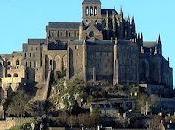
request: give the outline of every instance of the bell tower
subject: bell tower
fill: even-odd
[[[100,23],[101,21],[101,1],[99,0],[84,0],[82,4],[82,8],[83,10],[82,14],[83,22],[86,24],[93,22],[95,22]]]

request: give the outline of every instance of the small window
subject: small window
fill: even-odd
[[[69,37],[71,37],[71,33],[69,31],[68,35],[69,33]]]
[[[6,63],[9,65],[11,65],[11,62],[9,61]]]
[[[13,77],[18,77],[18,74],[16,72]]]
[[[89,7],[86,7],[86,15],[89,15]]]
[[[28,64],[26,61],[26,66],[27,68]]]
[[[17,67],[19,64],[20,64],[18,59],[16,62]]]
[[[38,50],[37,46],[36,49],[37,50]]]
[[[93,13],[93,7],[90,7],[90,14],[92,17]]]
[[[97,15],[97,7],[95,7],[94,10],[94,15]]]
[[[7,77],[12,77],[11,74],[7,74]]]
[[[25,59],[27,56],[26,52],[24,55]]]
[[[36,66],[36,62],[34,60],[34,69]]]
[[[30,69],[32,65],[32,64],[30,61]]]
[[[59,38],[59,32],[58,30],[57,35]]]
[[[29,55],[31,58],[31,53]]]
[[[52,65],[52,60],[50,60],[50,65]]]
[[[68,31],[66,31],[66,37],[68,37]]]

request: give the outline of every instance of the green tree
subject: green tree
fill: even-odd
[[[14,97],[13,95],[10,101],[6,112],[8,115],[15,116],[25,116],[26,110],[25,112],[25,107],[29,100],[30,100],[30,96],[25,93],[24,91],[20,90],[16,93],[15,93]]]
[[[25,110],[28,115],[36,117],[39,116],[41,116],[45,113],[44,108],[45,103],[40,101],[30,101],[30,103],[29,101],[25,107]]]

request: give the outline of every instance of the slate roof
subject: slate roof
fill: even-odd
[[[53,28],[66,29],[79,29],[79,27],[81,23],[79,22],[49,22],[49,23],[47,27],[49,28]]]
[[[101,5],[101,1],[99,0],[84,0],[83,3],[100,3]]]
[[[86,44],[91,45],[91,44],[94,45],[113,45],[113,41],[112,43],[111,40],[92,40],[90,39],[86,41]]]
[[[114,12],[117,14],[117,13],[115,9],[101,9],[101,13],[102,15],[106,15],[106,14],[108,10],[108,14],[111,15],[112,15],[113,11]]]
[[[147,48],[151,48],[157,46],[158,43],[155,41],[144,41],[143,43],[143,47]]]
[[[28,39],[28,44],[42,44],[46,42],[46,39]]]

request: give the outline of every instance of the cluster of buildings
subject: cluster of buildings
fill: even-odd
[[[77,75],[81,76],[85,82],[92,81],[94,82],[104,80],[114,85],[121,84],[125,85],[134,84],[140,84],[159,88],[159,86],[163,86],[163,88],[173,89],[173,69],[170,67],[169,60],[165,59],[162,54],[162,44],[160,36],[154,41],[144,41],[142,34],[136,32],[135,22],[134,18],[124,18],[123,12],[122,10],[118,12],[114,9],[102,9],[100,0],[84,0],[82,4],[82,21],[78,22],[49,22],[46,28],[47,36],[42,39],[30,39],[25,43],[23,45],[23,50],[20,52],[14,52],[11,54],[2,54],[0,58],[0,78],[1,80],[0,85],[5,92],[10,88],[14,91],[21,85],[30,83],[39,84],[45,83],[48,78],[48,71],[51,69],[54,79],[58,79],[61,74],[65,72],[68,79],[75,77]]]

